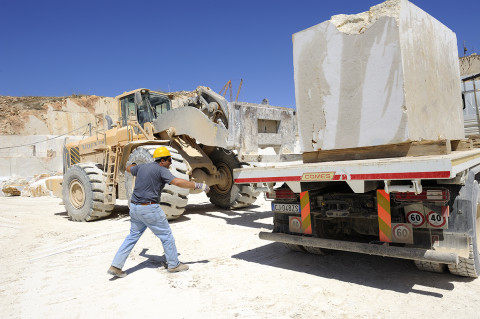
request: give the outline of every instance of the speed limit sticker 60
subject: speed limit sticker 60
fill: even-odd
[[[446,216],[441,216],[443,215],[439,213],[434,211],[430,211],[427,215],[427,222],[431,228],[446,228],[443,226],[446,226]]]
[[[413,242],[413,232],[412,225],[407,223],[392,223],[392,232],[393,242],[402,243],[412,244]]]
[[[423,214],[421,212],[413,210],[414,211],[409,211],[406,216],[407,217],[407,221],[414,226],[412,227],[419,228],[425,225],[425,218]]]

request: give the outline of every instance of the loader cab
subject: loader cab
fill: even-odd
[[[142,127],[144,127],[144,123],[148,122],[152,122],[162,114],[170,110],[171,106],[170,100],[167,95],[145,89],[141,89],[126,93],[119,97],[121,110],[121,125],[126,127],[128,118],[134,116]]]

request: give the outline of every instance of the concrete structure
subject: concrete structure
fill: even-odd
[[[238,150],[239,160],[247,162],[265,161],[272,162],[288,159],[296,159],[301,157],[298,155],[299,150],[295,150],[297,126],[296,122],[295,109],[289,108],[272,106],[265,104],[258,104],[242,102],[233,102],[229,104],[229,123],[232,123],[228,131],[228,144],[229,148]],[[297,152],[297,155],[291,154]]]
[[[463,57],[460,58],[460,72],[462,79],[462,90],[464,102],[464,112],[465,134],[467,136],[480,134],[480,113],[479,109],[480,101],[480,56],[475,54]]]
[[[459,61],[460,65],[460,74],[462,77],[469,76],[480,73],[480,55],[474,54],[471,55],[462,57],[461,56]]]
[[[405,0],[391,0],[373,7],[367,12],[351,16],[341,15],[293,35],[295,89],[300,139],[304,151],[327,150],[382,145],[421,140],[456,139],[464,138],[461,99],[459,67],[456,37],[454,33],[438,21],[411,3]]]

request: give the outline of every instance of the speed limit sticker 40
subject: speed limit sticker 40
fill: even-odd
[[[447,220],[447,216],[442,209],[442,212],[430,211],[427,215],[427,221],[429,228],[441,229],[445,229],[448,228]]]
[[[413,228],[411,224],[407,223],[392,223],[392,236],[393,242],[402,243],[413,244]]]

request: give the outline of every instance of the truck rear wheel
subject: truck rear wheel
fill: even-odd
[[[329,250],[317,247],[307,246],[303,246],[305,250],[309,253],[317,255],[327,255],[329,252]]]
[[[304,254],[305,250],[304,247],[301,245],[286,243],[284,243],[284,246],[289,249],[293,251],[299,252],[303,252]]]
[[[84,163],[77,164],[69,168],[66,172],[63,179],[62,188],[63,201],[68,214],[71,219],[75,221],[90,221],[104,217],[109,215],[114,208],[114,204],[104,204],[104,193],[106,188],[103,171],[97,167],[97,163]]]
[[[469,245],[469,258],[459,257],[459,263],[456,265],[448,265],[449,271],[453,274],[467,277],[478,278],[480,275],[480,208],[480,202],[479,198],[480,194],[478,182],[474,180],[473,185],[473,190],[467,190],[471,197],[472,203],[472,210],[471,219],[469,224],[472,226],[471,241]],[[466,186],[463,186],[461,192],[463,191]]]
[[[441,273],[446,272],[447,268],[447,266],[446,264],[431,262],[427,262],[415,260],[415,262],[414,260],[416,266],[419,270],[433,272]]]
[[[162,209],[165,213],[168,220],[176,219],[182,215],[188,202],[188,198],[189,190],[172,185],[165,185],[160,196],[159,202]],[[138,164],[153,162],[153,152],[160,146],[156,145],[145,145],[137,148],[131,153],[127,162],[127,166],[134,162]],[[172,156],[172,163],[170,166],[170,170],[174,176],[180,178],[188,180],[187,167],[181,155],[174,148],[167,146]],[[127,196],[129,207],[134,185],[134,177],[129,173],[125,173],[126,196]]]
[[[218,148],[218,149],[211,153],[210,158],[215,166],[216,166],[218,171],[227,177],[223,183],[213,185],[207,195],[212,203],[217,206],[224,209],[232,209],[246,207],[254,203],[256,200],[259,194],[252,185],[244,184],[235,185],[233,181],[233,169],[242,167],[235,154],[226,150]]]

